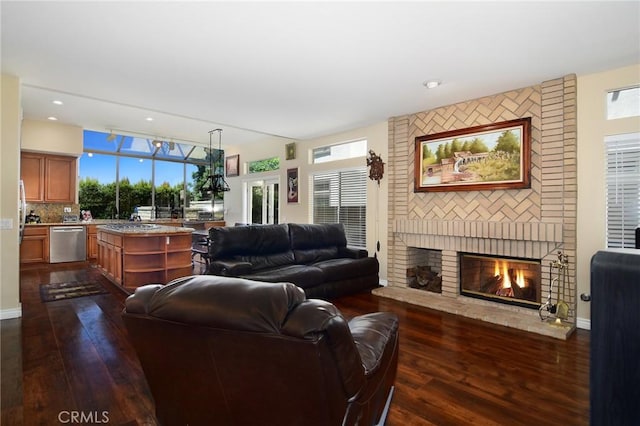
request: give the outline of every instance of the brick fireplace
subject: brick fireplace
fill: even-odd
[[[576,79],[574,74],[533,86],[389,120],[389,205],[389,247],[388,286],[374,291],[379,295],[481,320],[564,339],[575,329],[576,287],[575,283],[576,205]],[[419,136],[516,119],[531,116],[531,187],[525,189],[414,193],[414,140]],[[555,260],[559,249],[569,257],[569,287],[565,296],[569,305],[569,317],[560,324],[553,321],[542,321],[536,309],[465,296],[460,291],[460,253],[466,253],[529,260],[540,265],[540,297],[546,300],[550,283],[551,262]],[[407,278],[407,270],[421,263],[428,265],[442,277],[440,293],[410,287]]]

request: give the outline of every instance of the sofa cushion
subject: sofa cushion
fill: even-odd
[[[213,227],[209,229],[209,236],[210,244],[209,253],[212,260],[223,258],[231,258],[235,256],[243,256],[276,254],[290,251],[288,228],[287,224],[277,224],[275,225],[255,225],[232,227]]]
[[[250,263],[252,271],[256,271],[265,269],[294,264],[295,262],[293,252],[289,251],[285,251],[273,254],[253,255],[244,255],[234,256],[234,260]]]
[[[314,249],[334,246],[339,247],[343,247],[347,245],[347,241],[343,224],[338,223],[332,224],[289,224],[289,235],[291,242],[291,248],[294,250],[301,250]]]
[[[313,266],[321,270],[325,281],[339,281],[354,277],[370,275],[378,273],[379,265],[375,258],[368,257],[366,258],[355,259],[347,258],[338,258],[314,263]]]
[[[293,252],[296,263],[305,264],[310,264],[326,260],[333,259],[339,256],[337,246],[332,247],[318,248],[313,249],[301,250],[294,250]]]
[[[288,266],[266,269],[241,276],[244,278],[258,281],[269,282],[289,282],[295,284],[303,289],[316,286],[323,283],[324,277],[321,270],[312,266],[300,265],[288,265]]]

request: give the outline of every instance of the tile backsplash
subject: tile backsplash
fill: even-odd
[[[40,203],[27,203],[27,214],[33,210],[34,214],[39,216],[42,223],[61,223],[63,220],[63,215],[72,215],[79,216],[80,212],[79,204],[59,203],[48,203],[44,204]],[[67,212],[64,211],[65,207],[69,207],[71,211]]]

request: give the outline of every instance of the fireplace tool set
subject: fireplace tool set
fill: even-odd
[[[569,283],[568,268],[568,256],[558,250],[558,258],[550,263],[550,267],[549,278],[550,278],[549,293],[546,302],[539,307],[539,314],[542,321],[548,320],[553,317],[556,324],[561,324],[563,320],[567,319],[569,315],[569,305],[565,299],[565,294],[566,288]],[[556,303],[553,303],[554,287],[555,291]]]

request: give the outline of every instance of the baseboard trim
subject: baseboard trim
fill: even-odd
[[[584,318],[579,318],[578,316],[576,323],[577,328],[588,330],[591,330],[590,319]]]
[[[0,310],[0,320],[19,318],[22,316],[22,312],[21,307],[6,309]]]

